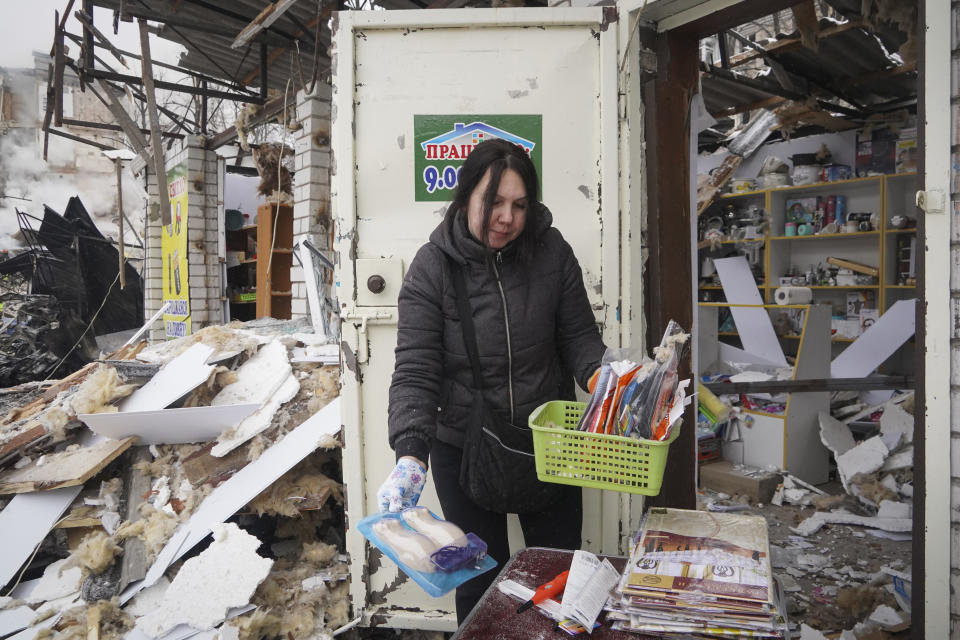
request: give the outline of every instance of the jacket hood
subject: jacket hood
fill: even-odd
[[[452,216],[445,216],[444,220],[434,229],[429,238],[430,243],[434,244],[460,264],[465,264],[468,259],[472,260],[485,261],[487,256],[487,250],[469,231],[462,211],[458,211]],[[533,230],[534,238],[539,240],[552,225],[552,214],[546,206],[539,202],[534,205],[535,219],[527,222],[534,225]],[[501,251],[508,255],[513,251],[516,240],[503,247]]]

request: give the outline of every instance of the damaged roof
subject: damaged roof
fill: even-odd
[[[820,17],[814,33],[805,33],[792,22],[790,31],[778,33],[772,40],[752,42],[736,30],[731,30],[728,40],[741,42],[745,52],[730,57],[727,63],[704,64],[701,73],[702,92],[707,111],[721,122],[700,136],[701,147],[710,146],[733,126],[732,116],[758,109],[776,109],[790,102],[807,102],[811,111],[821,111],[822,115],[803,120],[810,134],[859,126],[872,115],[914,105],[917,93],[916,49],[912,33],[916,19],[916,2],[883,3],[869,14],[862,16],[860,0],[830,0],[836,17]]]

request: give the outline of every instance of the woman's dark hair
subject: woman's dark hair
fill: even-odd
[[[466,216],[471,195],[489,168],[491,176],[483,198],[483,216],[481,236],[478,240],[489,250],[488,235],[493,205],[504,170],[511,169],[519,175],[525,187],[527,203],[527,209],[524,229],[515,241],[518,246],[518,253],[522,256],[529,255],[529,249],[534,240],[533,234],[540,211],[538,179],[535,167],[529,156],[520,146],[502,139],[492,139],[480,143],[474,147],[462,166],[458,180],[458,186],[453,200],[446,213],[447,219],[452,220],[461,211]]]

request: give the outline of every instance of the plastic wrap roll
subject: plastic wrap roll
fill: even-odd
[[[774,296],[775,302],[779,305],[809,304],[812,300],[812,290],[807,287],[794,287],[781,287],[776,290]]]

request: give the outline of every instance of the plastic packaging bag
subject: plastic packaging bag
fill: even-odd
[[[602,358],[600,372],[592,395],[578,425],[578,430],[594,433],[617,434],[618,428],[618,408],[625,393],[636,374],[648,358],[631,350],[623,349],[608,349]]]
[[[439,597],[474,577],[495,567],[498,563],[486,554],[486,543],[472,533],[464,533],[452,523],[441,519],[424,507],[415,507],[399,512],[374,514],[363,519],[357,524],[357,528],[363,536],[395,563],[405,573],[433,597]]]

